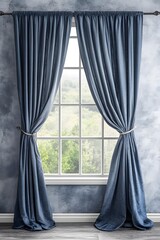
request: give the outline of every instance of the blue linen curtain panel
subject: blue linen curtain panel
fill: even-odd
[[[19,173],[17,197],[14,216],[13,228],[24,228],[30,230],[39,230],[54,228],[55,223],[52,218],[52,212],[48,200],[41,163],[41,161],[34,135],[40,128],[45,121],[49,113],[58,87],[62,72],[66,55],[70,33],[72,16],[66,13],[60,12],[13,12],[14,22],[17,69],[17,81],[21,115],[21,136],[20,145],[19,168]]]
[[[122,226],[133,226],[139,229],[148,229],[152,227],[153,223],[147,218],[146,213],[144,193],[141,173],[134,133],[135,114],[137,98],[139,77],[142,40],[143,18],[143,13],[139,12],[87,12],[85,13],[77,13],[76,18],[76,24],[79,44],[82,61],[91,92],[99,110],[107,124],[108,124],[119,132],[120,135],[113,154],[108,181],[103,203],[100,214],[95,223],[96,228],[102,230],[111,231],[117,229]]]

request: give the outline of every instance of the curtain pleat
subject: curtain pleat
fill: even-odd
[[[133,226],[139,229],[150,229],[153,225],[152,221],[147,218],[146,213],[145,200],[140,166],[133,128],[134,129],[136,104],[137,100],[142,41],[143,17],[143,12],[87,12],[83,13],[77,13],[75,17],[78,38],[81,56],[88,83],[93,97],[99,110],[107,124],[114,128],[120,133],[124,133],[131,130],[131,132],[125,134],[121,134],[116,145],[112,158],[109,176],[103,203],[100,214],[95,223],[96,227],[101,230],[112,231],[122,226]]]
[[[52,106],[57,90],[62,73],[67,50],[70,33],[72,17],[72,13],[56,12],[14,12],[13,15],[14,20],[17,72],[17,83],[20,107],[21,115],[21,128],[24,132],[33,134],[37,132],[45,121]],[[44,179],[40,156],[38,150],[36,140],[34,136],[21,133],[19,163],[19,172],[17,197],[14,215],[14,228],[24,228],[30,230],[38,230],[49,229],[55,226],[55,222],[52,218],[52,213],[48,199]]]

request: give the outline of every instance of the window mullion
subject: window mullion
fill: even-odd
[[[79,55],[79,146],[80,144],[79,149],[80,153],[79,151],[80,156],[79,161],[79,172],[80,170],[79,174],[82,175],[82,147],[81,132],[82,123],[81,120],[81,63],[80,52]]]
[[[104,160],[105,162],[104,157],[104,121],[102,116],[102,161],[101,165],[102,163],[101,169],[102,167],[102,174],[104,177]]]
[[[60,81],[59,92],[59,174],[61,177],[62,173],[62,142],[61,138],[62,124],[61,126],[62,121],[61,116],[62,118],[61,109],[61,83]]]

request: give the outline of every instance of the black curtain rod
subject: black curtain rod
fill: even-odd
[[[152,15],[156,16],[160,15],[160,12],[158,11],[154,11],[156,12],[145,12],[142,14],[147,15]],[[11,15],[12,15],[12,12],[6,12],[0,11],[0,16]],[[74,13],[74,12],[73,11],[73,13]]]

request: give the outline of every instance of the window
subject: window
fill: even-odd
[[[85,75],[79,52],[78,42],[75,27],[72,27],[71,32],[66,60],[60,84],[52,110],[47,120],[37,135],[37,141],[42,160],[43,169],[45,174],[51,174],[51,176],[76,176],[81,177],[85,176],[90,177],[97,176],[101,177],[107,175],[109,171],[111,157],[119,134],[113,129],[108,126],[103,120],[99,112],[91,95]]]

